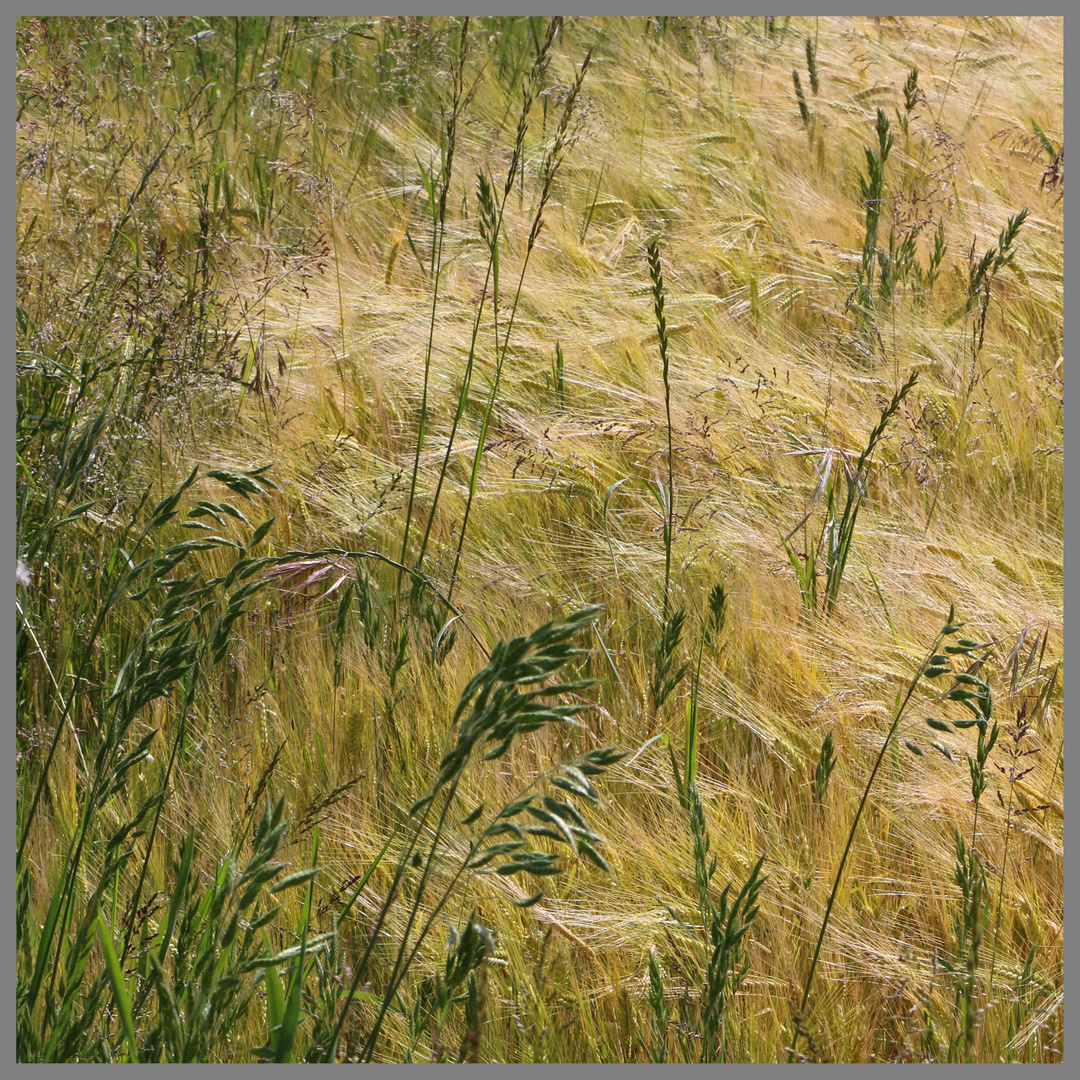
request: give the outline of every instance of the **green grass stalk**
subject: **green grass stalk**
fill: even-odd
[[[886,753],[898,729],[917,686],[924,677],[935,677],[948,669],[938,663],[939,647],[947,638],[960,630],[963,624],[954,623],[955,611],[951,608],[946,624],[936,637],[932,646],[902,696],[898,694],[891,724],[876,759],[859,802],[830,893],[796,1017],[788,1057],[788,1063],[793,1061],[823,942],[842,877],[869,794]]]

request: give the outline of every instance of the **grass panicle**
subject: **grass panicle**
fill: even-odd
[[[687,788],[686,802],[693,841],[694,873],[700,927],[693,927],[668,908],[701,969],[701,982],[694,1013],[698,1019],[697,1030],[688,1029],[685,1011],[682,1025],[685,1060],[708,1064],[732,1060],[728,1026],[729,1009],[748,975],[751,964],[747,937],[759,912],[758,899],[768,877],[760,873],[765,860],[764,854],[756,861],[739,892],[732,898],[733,883],[729,882],[714,901],[711,883],[717,869],[716,856],[710,856],[711,842],[701,801],[696,786]],[[666,1053],[664,1029],[667,1013],[660,969],[655,956],[650,952],[650,1003],[653,1015],[653,1059],[657,1060]]]
[[[816,542],[800,555],[791,544],[791,538],[808,520],[809,514],[781,541],[798,580],[804,608],[810,613],[820,609],[828,616],[834,612],[850,554],[857,518],[867,494],[868,465],[889,424],[918,380],[918,372],[914,371],[898,389],[882,410],[878,421],[857,461],[853,464],[842,450],[829,450],[823,455],[819,480],[811,503],[823,496],[825,504],[822,527]],[[846,490],[842,496],[833,472],[843,472]],[[824,576],[824,594],[818,597],[818,576]],[[824,560],[823,572],[818,570],[819,560]],[[842,468],[834,468],[838,458]]]

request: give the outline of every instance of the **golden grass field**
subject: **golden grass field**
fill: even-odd
[[[1063,27],[1062,18],[565,19],[537,68],[549,20],[377,20],[27,19],[19,21],[19,543],[33,581],[19,588],[20,865],[30,922],[40,928],[79,835],[86,839],[63,901],[72,917],[48,954],[58,1003],[76,963],[78,921],[107,863],[106,838],[164,789],[157,832],[123,840],[133,853],[99,901],[116,937],[130,903],[133,1040],[151,1046],[160,1008],[137,950],[163,932],[183,835],[194,829],[193,878],[207,886],[269,797],[286,796],[285,872],[310,866],[316,818],[320,872],[308,899],[311,935],[337,931],[339,974],[356,962],[392,884],[395,839],[338,927],[334,918],[441,766],[459,697],[495,644],[589,605],[603,605],[569,666],[583,712],[515,740],[505,756],[464,773],[454,808],[500,807],[546,772],[604,745],[628,752],[601,777],[587,814],[611,873],[541,835],[533,846],[563,855],[559,876],[464,873],[417,952],[372,1053],[380,1059],[568,1062],[743,1060],[819,1061],[1058,1061],[1063,1049],[1063,449]],[[259,546],[261,586],[228,631],[228,652],[136,709],[115,752],[159,730],[125,785],[87,810],[111,691],[156,599],[107,600],[119,562],[191,538],[172,521],[139,549],[124,526],[200,468],[240,473],[267,465],[260,504],[229,497],[252,520],[277,519]],[[692,822],[679,790],[688,752],[717,870],[711,894],[739,890],[761,854],[766,878],[743,943],[746,980],[724,999],[721,1049],[701,1038],[706,992]],[[861,799],[896,710],[953,606],[978,651],[999,731],[976,807],[970,768],[980,728],[934,732],[924,717],[964,718],[945,681],[919,683],[861,809]],[[842,504],[875,425],[913,373],[858,481],[859,510],[833,604],[805,602],[809,558],[826,573],[830,488]],[[463,997],[428,1017],[421,993],[471,914],[494,936]],[[235,1028],[200,1051],[213,1060],[257,1060],[269,1034],[263,984]],[[342,1029],[339,1059],[355,1054],[370,1030],[393,958],[379,950]],[[964,952],[956,831],[985,868],[982,942]],[[129,1053],[104,981],[94,1025],[72,1036],[68,1060]],[[686,611],[672,664],[690,666],[661,704],[651,688],[663,623]],[[883,165],[876,236],[868,243],[866,178],[882,110],[893,142]],[[20,1058],[42,1058],[53,1029],[43,985],[20,1025]],[[381,926],[391,950],[432,907],[412,883]],[[450,823],[431,862],[433,896],[468,849],[467,828]],[[273,950],[294,944],[307,890],[290,890],[268,932]],[[78,432],[99,412],[104,424],[77,480],[56,479]],[[796,1019],[836,872],[860,812],[797,1037]],[[224,546],[193,551],[187,572],[223,576],[237,554]],[[297,1023],[300,1058],[322,1001],[314,968]],[[837,762],[821,799],[814,798],[820,749],[831,732]],[[479,174],[500,211],[493,273]],[[658,330],[649,243],[658,244],[666,326]],[[20,988],[42,952],[34,929],[20,954]],[[705,634],[714,584],[727,596],[722,626]],[[98,939],[87,946],[86,985],[108,966]],[[179,506],[224,496],[202,478]],[[1002,230],[1026,208],[1006,260]]]

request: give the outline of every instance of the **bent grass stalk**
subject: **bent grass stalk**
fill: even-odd
[[[121,848],[147,817],[153,815],[145,857],[130,910],[137,909],[172,769],[187,727],[184,723],[194,690],[205,668],[221,662],[227,649],[229,629],[244,613],[246,599],[263,585],[259,582],[239,586],[225,599],[225,591],[266,563],[249,555],[273,525],[272,517],[257,527],[245,544],[218,535],[176,544],[131,566],[121,575],[100,609],[82,662],[86,664],[108,612],[125,600],[138,600],[159,589],[165,596],[129,650],[99,719],[92,769],[85,778],[79,817],[36,949],[32,974],[20,995],[25,1017],[32,1015],[47,972],[51,968],[46,996],[51,998],[72,917],[80,866],[95,823],[111,798],[125,791],[131,771],[148,757],[158,729],[153,728],[131,749],[127,736],[142,708],[183,686],[184,704],[163,784],[108,841],[106,865],[99,880],[97,895],[106,888],[132,853]],[[198,572],[187,579],[162,580],[195,551],[228,547],[239,550],[230,573],[200,585]],[[182,494],[199,478],[196,468],[181,486],[155,507],[132,552],[175,517]],[[274,486],[259,470],[243,474],[210,469],[207,476],[221,481],[245,498]],[[17,855],[17,866],[22,864],[24,847],[67,715],[62,712],[26,819]],[[225,512],[220,505],[203,501],[187,513],[189,523],[210,515],[223,525]],[[38,1039],[45,1045],[51,1017],[45,1009]],[[126,957],[135,926],[131,919],[120,962]],[[244,516],[230,506],[232,516]]]
[[[747,977],[750,966],[745,939],[759,913],[758,898],[768,876],[760,873],[766,857],[764,853],[757,859],[738,894],[731,901],[732,881],[725,885],[716,902],[709,896],[717,866],[716,856],[709,857],[711,842],[696,784],[689,784],[683,805],[688,814],[694,845],[694,874],[701,927],[689,926],[669,905],[665,906],[683,935],[689,940],[702,967],[703,978],[698,1005],[700,1012],[700,1032],[695,1034],[697,1060],[702,1064],[729,1061],[728,1034],[728,1008]],[[665,1028],[667,1019],[660,971],[654,954],[650,952],[649,960],[651,991],[649,996],[653,1015],[653,1060],[666,1056]]]
[[[335,1061],[342,1025],[365,975],[382,927],[411,867],[422,867],[379,1010],[361,1050],[361,1060],[372,1061],[385,1019],[407,974],[439,916],[463,880],[475,873],[509,876],[524,872],[541,878],[561,872],[554,855],[529,846],[527,836],[536,834],[566,844],[608,873],[610,869],[596,846],[601,843],[573,802],[527,793],[507,804],[489,818],[490,823],[468,843],[465,854],[454,853],[455,869],[425,918],[422,914],[423,895],[437,865],[445,862],[449,816],[463,777],[484,744],[496,744],[480,757],[480,764],[503,756],[517,738],[551,724],[566,722],[589,705],[549,705],[542,699],[576,693],[592,684],[582,681],[543,685],[551,674],[584,651],[574,647],[571,640],[594,620],[599,609],[593,606],[541,627],[528,636],[496,643],[487,666],[473,677],[463,692],[452,722],[457,734],[428,793],[410,808],[407,841],[363,952],[322,1059]],[[576,763],[562,767],[561,774],[547,777],[554,788],[595,803],[598,796],[590,780],[624,757],[624,753],[605,747],[588,753]],[[458,826],[470,829],[486,816],[483,803],[461,818]],[[539,823],[523,828],[512,820],[525,812]],[[519,903],[527,907],[542,899],[540,891]],[[422,838],[430,834],[423,856],[418,849]],[[438,804],[438,815],[430,831],[427,824]],[[513,840],[497,839],[510,834]]]
[[[839,523],[834,529],[830,527],[826,549],[826,613],[831,615],[835,608],[852,541],[856,521],[865,493],[865,480],[870,459],[889,422],[918,379],[918,372],[914,370],[907,381],[899,388],[881,414],[879,422],[870,435],[866,447],[860,456],[856,465],[854,478],[847,476],[847,497]],[[832,489],[830,489],[830,526],[833,520],[832,509]]]
[[[498,249],[505,207],[516,177],[520,172],[529,115],[549,62],[551,46],[562,21],[560,17],[553,17],[549,22],[547,33],[523,90],[522,107],[517,126],[514,145],[497,214],[493,209],[489,184],[485,176],[478,176],[481,196],[481,233],[488,249],[488,263],[472,328],[469,350],[459,396],[437,480],[420,549],[415,565],[417,571],[422,567],[459,425],[467,404],[474,366],[478,336],[489,284],[493,284],[495,319],[498,319]],[[496,353],[499,344],[496,336]],[[433,309],[432,332],[434,324]]]
[[[794,1029],[788,1055],[788,1063],[794,1060],[803,1020],[823,942],[843,874],[865,806],[878,771],[915,691],[923,676],[932,678],[951,670],[945,662],[949,659],[937,651],[945,639],[959,631],[963,624],[954,623],[955,609],[951,606],[947,622],[938,634],[903,696],[898,693],[893,721],[886,735],[867,781],[852,824],[829,896],[798,1011],[794,1019]]]
[[[795,572],[805,610],[813,612],[818,608],[817,565],[823,551],[825,567],[824,613],[828,616],[834,613],[852,544],[857,517],[866,496],[869,462],[890,421],[918,379],[918,372],[914,371],[881,412],[878,424],[871,433],[864,449],[853,467],[843,450],[826,449],[820,467],[821,477],[811,500],[811,510],[781,542]],[[806,524],[822,491],[825,496],[825,512],[820,534],[813,547],[809,546],[801,559],[790,542],[793,535]],[[838,501],[834,476],[834,461],[840,456],[846,485],[846,497],[842,510],[837,514]]]
[[[517,311],[527,266],[543,224],[543,214],[550,196],[556,176],[562,164],[562,155],[567,143],[568,125],[593,54],[590,49],[586,54],[575,80],[568,93],[553,144],[545,157],[541,170],[542,184],[539,202],[530,230],[525,254],[501,347],[498,338],[498,310],[495,302],[495,343],[497,356],[495,373],[483,416],[469,479],[469,488],[448,589],[448,596],[452,598],[477,485],[480,464],[486,443],[486,435],[499,389],[502,372]],[[497,235],[493,232],[491,240],[493,263],[497,258]]]
[[[432,207],[433,223],[432,266],[432,304],[425,358],[421,408],[399,563],[405,565],[421,454],[427,427],[429,381],[442,265],[442,252],[446,228],[446,201],[451,181],[458,115],[462,100],[464,68],[466,56],[469,18],[465,17],[462,24],[458,55],[453,71],[453,88],[451,113],[447,122],[445,163],[442,172],[442,186],[436,203],[434,199],[434,180],[428,183],[429,201]],[[400,589],[402,571],[398,570],[398,589]]]

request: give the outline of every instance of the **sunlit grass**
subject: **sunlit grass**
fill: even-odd
[[[1001,728],[1033,715],[1026,775],[1010,785],[1001,744],[992,753],[977,823],[989,918],[980,953],[976,1060],[1058,1060],[1062,1049],[1062,647],[1063,209],[1054,156],[1063,143],[1061,19],[566,19],[517,128],[548,20],[387,20],[26,19],[19,23],[19,541],[33,584],[19,587],[19,830],[39,780],[46,779],[21,861],[29,924],[43,925],[93,774],[94,723],[158,597],[116,603],[89,632],[124,564],[198,535],[167,521],[139,553],[122,531],[201,466],[235,473],[271,465],[250,524],[277,519],[251,556],[269,558],[220,659],[136,714],[130,739],[159,728],[151,753],[92,823],[71,901],[83,904],[102,880],[106,843],[158,789],[183,716],[186,727],[153,845],[141,838],[100,905],[117,939],[144,860],[147,933],[163,933],[178,852],[190,828],[201,889],[251,831],[267,801],[286,796],[285,874],[311,866],[315,819],[320,821],[309,934],[329,933],[366,872],[373,871],[339,927],[333,962],[353,967],[392,887],[398,849],[379,854],[450,750],[455,702],[496,644],[590,605],[603,605],[565,678],[594,680],[577,722],[528,734],[462,788],[461,808],[502,806],[536,776],[609,744],[630,753],[601,780],[590,816],[612,873],[571,858],[534,907],[517,908],[539,879],[477,875],[439,915],[368,1052],[381,1059],[653,1060],[650,951],[662,972],[670,1060],[701,1060],[702,967],[667,909],[700,919],[692,823],[671,768],[683,769],[688,696],[698,686],[696,791],[722,885],[737,893],[762,854],[764,881],[722,1052],[731,1060],[785,1060],[835,871],[895,706],[951,607],[980,644]],[[922,721],[947,707],[921,697],[882,760],[837,891],[796,1050],[823,1061],[943,1060],[956,1057],[956,939],[955,831],[971,836],[973,731],[936,735]],[[796,576],[824,529],[826,463],[839,494],[895,393],[917,372],[875,449],[834,604],[807,604]],[[880,110],[894,141],[884,164],[878,250],[919,222],[913,269],[882,294],[878,256],[857,312],[870,228],[859,191]],[[438,1025],[408,1019],[471,914],[496,943]],[[403,907],[390,907],[361,999],[341,1029],[340,1057],[362,1053],[407,924]],[[105,981],[89,1028],[71,1033],[69,1057],[127,1056],[129,1048]],[[268,1007],[259,996],[228,1038],[199,1046],[212,1061],[269,1057]],[[1013,260],[992,279],[981,345],[970,270],[1023,208]],[[173,1052],[150,969],[128,976],[147,1055]],[[660,628],[680,608],[687,618],[671,671],[693,668],[659,703],[653,689]],[[504,204],[498,230],[499,311],[492,308],[492,247],[479,230],[478,172]],[[275,894],[272,949],[298,944],[306,887]],[[326,1038],[331,990],[302,1003],[295,1052]],[[696,655],[711,588],[723,581],[729,607],[723,633]],[[228,573],[238,553],[227,545],[190,554],[205,582]],[[460,43],[466,41],[444,217],[432,216],[443,184]],[[823,803],[814,803],[815,767],[829,731],[838,757]],[[662,261],[664,326],[658,327],[650,242]],[[61,983],[74,965],[77,918],[62,943]],[[28,1024],[45,1037],[56,1020],[37,999]],[[414,569],[430,516],[421,592],[397,564]],[[181,509],[223,494],[203,479]],[[675,493],[668,537],[657,485]],[[104,417],[83,461],[76,437]],[[938,225],[945,249],[930,283]],[[105,966],[91,950],[86,987]],[[470,355],[472,383],[454,422]],[[920,97],[904,103],[912,68]]]

